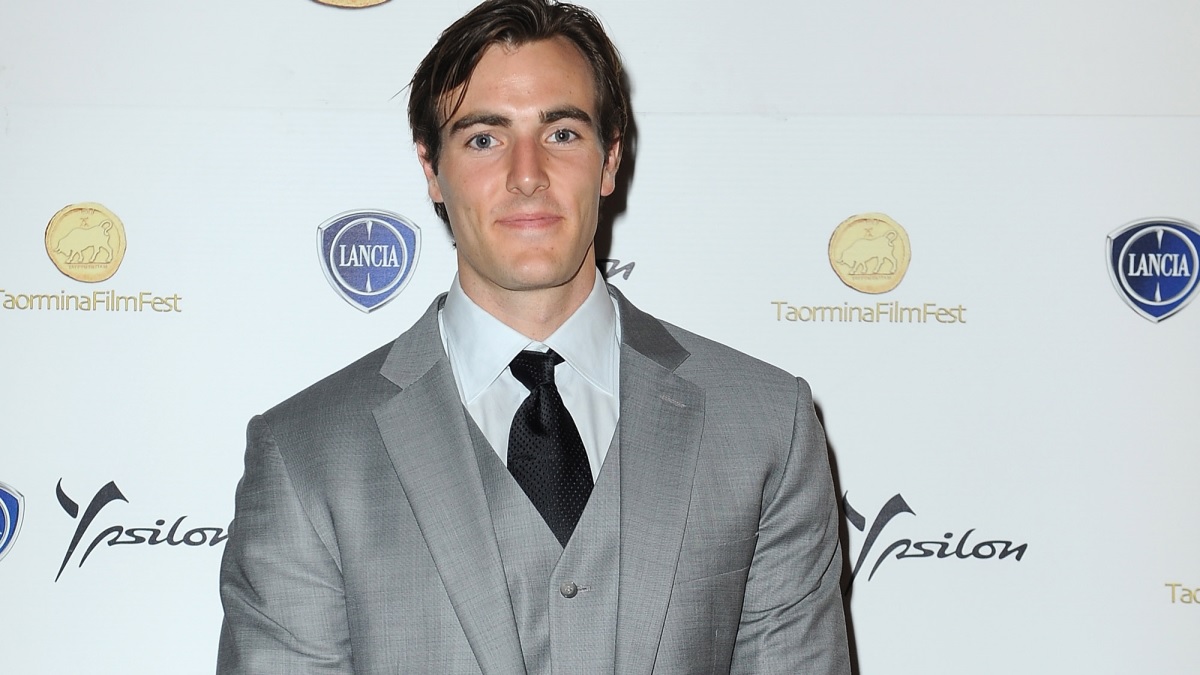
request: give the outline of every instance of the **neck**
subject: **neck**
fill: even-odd
[[[464,292],[473,302],[506,325],[532,340],[543,341],[552,334],[580,307],[590,294],[595,282],[596,268],[594,261],[589,259],[571,280],[559,286],[536,289],[509,290],[490,285],[472,282],[477,280],[464,278],[460,273],[460,282]]]

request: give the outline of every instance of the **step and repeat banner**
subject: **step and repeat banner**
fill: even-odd
[[[847,597],[857,673],[1188,673],[1200,671],[1200,445],[1198,441],[1200,294],[1200,5],[1187,1],[909,2],[594,1],[627,62],[637,132],[600,246],[601,272],[644,309],[806,377],[825,425],[844,515]],[[397,0],[344,9],[307,0],[111,3],[0,0],[0,672],[9,673],[211,673],[221,616],[216,584],[250,417],[405,330],[452,281],[455,255],[446,229],[432,212],[405,121],[406,81],[439,32],[474,3]]]

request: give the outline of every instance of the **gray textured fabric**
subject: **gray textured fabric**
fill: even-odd
[[[474,422],[468,422],[501,555],[528,675],[563,673],[613,672],[619,566],[619,442],[615,435],[589,502],[565,551],[516,481],[500,461]],[[574,593],[570,598],[563,595],[564,584],[573,584]]]
[[[225,608],[217,670],[221,674],[384,673],[524,673],[526,660],[504,563],[470,428],[438,336],[437,300],[409,332],[250,421],[245,465],[221,570],[221,596]],[[769,365],[645,315],[614,291],[621,309],[621,395],[617,546],[580,547],[582,557],[565,568],[574,539],[550,576],[552,585],[568,579],[558,572],[599,565],[618,575],[613,653],[586,665],[567,662],[558,645],[574,649],[586,636],[557,641],[556,626],[573,626],[571,614],[555,614],[554,607],[583,607],[584,603],[550,603],[551,657],[555,673],[849,673],[839,580],[838,519],[824,440],[806,384]],[[607,598],[596,610],[610,612]]]

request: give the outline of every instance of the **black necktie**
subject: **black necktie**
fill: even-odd
[[[593,481],[588,459],[580,434],[562,399],[554,381],[554,367],[564,359],[554,352],[521,351],[510,364],[510,369],[515,378],[531,390],[515,414],[510,432],[507,467],[542,516],[560,543],[565,547],[586,505],[593,486]]]

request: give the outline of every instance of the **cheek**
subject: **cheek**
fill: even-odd
[[[489,182],[489,177],[486,171],[477,170],[473,172],[463,171],[461,166],[454,171],[444,171],[437,177],[437,190],[450,210],[475,211],[482,209],[491,198],[490,196],[494,191]]]

